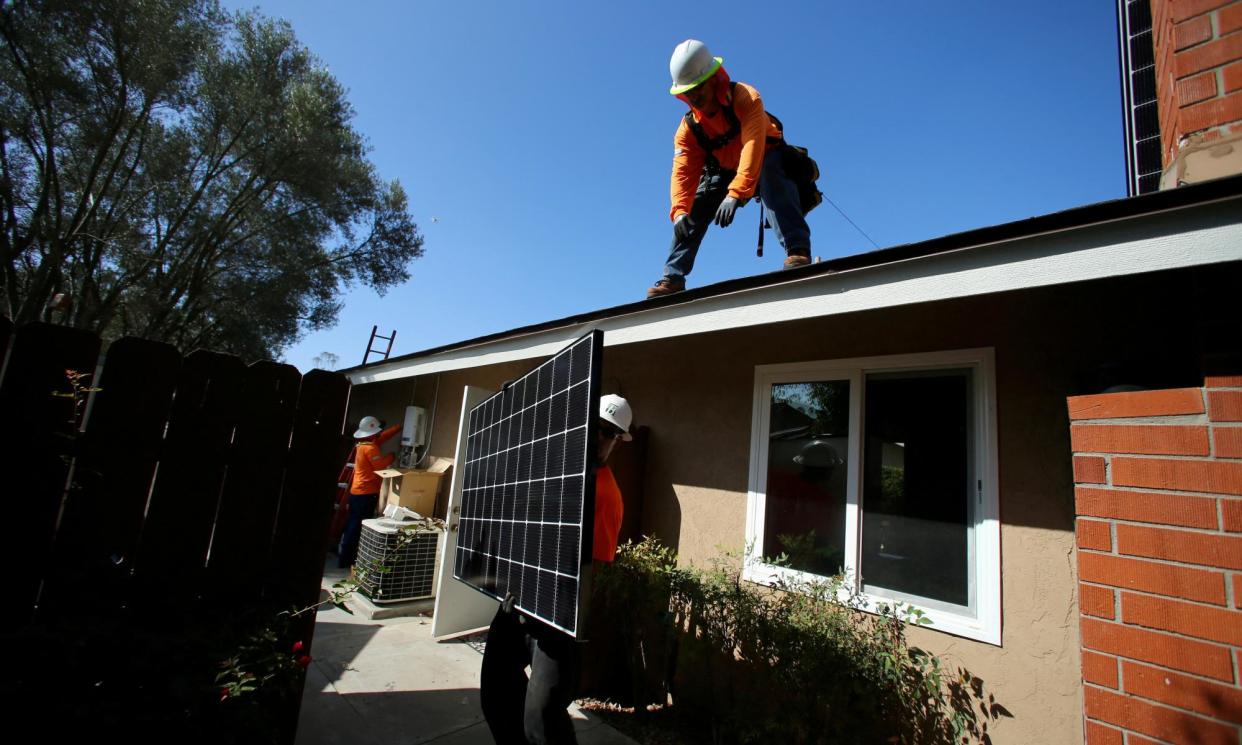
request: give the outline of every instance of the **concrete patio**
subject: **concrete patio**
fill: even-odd
[[[413,745],[432,742],[438,745],[489,745],[493,742],[479,707],[478,680],[483,648],[482,635],[439,644],[431,639],[431,614],[374,620],[329,606],[319,611],[314,635],[313,658],[305,687],[297,735],[297,745]],[[576,707],[571,708],[580,745],[634,745],[634,741]],[[325,589],[345,576],[332,560],[322,581]]]

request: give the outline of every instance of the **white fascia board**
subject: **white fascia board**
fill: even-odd
[[[355,385],[490,365],[526,359],[550,357],[570,343],[594,328],[595,324],[575,324],[575,325],[507,338],[451,350],[419,358],[371,366],[364,369],[345,373]]]
[[[998,243],[985,247],[977,246],[771,285],[509,337],[412,359],[373,366],[349,373],[352,383],[360,384],[548,356],[595,327],[603,330],[606,347],[672,337],[936,301],[1242,260],[1242,224],[1222,217],[1222,212],[1238,206],[1234,199],[1222,203]]]

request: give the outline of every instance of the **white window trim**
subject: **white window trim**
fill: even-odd
[[[980,486],[974,507],[973,546],[975,609],[974,615],[921,604],[915,596],[895,596],[926,613],[932,629],[1000,646],[1002,637],[1001,566],[994,351],[991,347],[926,353],[756,366],[755,373],[746,533],[746,553],[743,576],[748,581],[770,585],[782,580],[795,583],[821,579],[818,575],[763,563],[760,554],[764,525],[771,392],[773,384],[838,379],[850,382],[850,420],[846,505],[846,577],[856,577],[860,558],[860,479],[862,451],[862,381],[867,373],[913,371],[965,366],[974,370],[976,474]],[[866,611],[893,600],[887,596],[860,592]]]

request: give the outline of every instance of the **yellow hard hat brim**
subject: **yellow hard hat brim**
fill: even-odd
[[[674,85],[670,87],[669,91],[671,95],[679,95],[695,88],[700,85],[717,72],[723,65],[723,57],[715,57],[713,65],[709,71],[696,80],[691,83],[682,85]]]

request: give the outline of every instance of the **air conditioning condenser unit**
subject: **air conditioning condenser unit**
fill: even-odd
[[[363,520],[356,567],[362,571],[359,590],[375,604],[395,603],[434,597],[434,580],[442,554],[446,534],[443,529],[416,528],[404,546],[402,532],[409,532],[408,523],[385,518]],[[385,567],[386,571],[367,570],[375,567]]]

